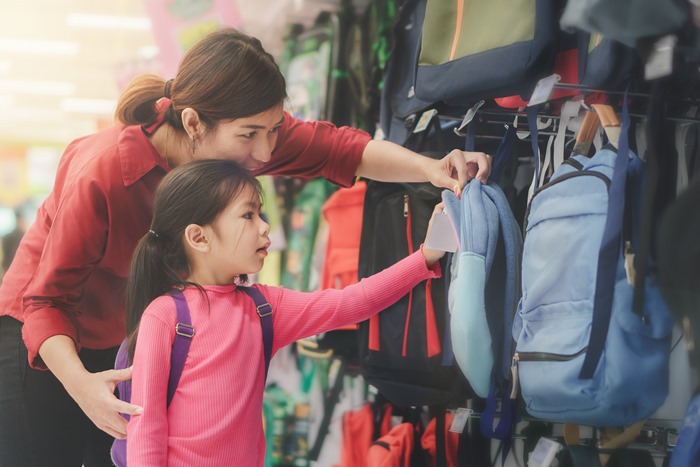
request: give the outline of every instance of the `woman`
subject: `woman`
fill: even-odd
[[[60,161],[53,190],[38,211],[37,218],[25,236],[0,289],[0,466],[78,466],[109,465],[111,437],[124,438],[127,424],[118,413],[137,414],[141,408],[118,400],[113,394],[116,383],[131,377],[130,370],[111,370],[118,345],[125,336],[124,289],[130,258],[138,240],[147,232],[152,216],[152,197],[157,184],[169,169],[195,159],[231,159],[255,173],[311,177],[322,176],[339,185],[350,186],[356,176],[386,181],[422,182],[449,188],[475,177],[485,181],[490,171],[489,155],[454,151],[441,160],[428,159],[389,142],[373,141],[367,133],[322,122],[306,123],[293,118],[282,109],[286,96],[284,79],[271,56],[265,52],[259,41],[232,29],[222,29],[201,40],[186,53],[175,78],[169,82],[150,74],[134,80],[118,101],[116,115],[121,124],[70,143]]]

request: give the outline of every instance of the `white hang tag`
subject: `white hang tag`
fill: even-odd
[[[456,411],[453,417],[452,422],[449,428],[449,432],[459,433],[461,434],[464,430],[464,428],[471,415],[473,411],[472,409],[464,408],[459,407]]]
[[[542,437],[538,441],[533,451],[529,455],[528,464],[527,462],[528,467],[550,467],[556,455],[563,447],[562,445],[548,438]]]
[[[645,64],[645,80],[651,80],[671,75],[673,71],[673,54],[678,38],[674,35],[667,35],[658,39],[653,45],[652,50]]]
[[[436,109],[432,109],[425,112],[421,116],[413,132],[414,133],[419,133],[423,131],[427,128],[430,123],[432,119],[438,112]]]
[[[445,212],[435,214],[430,229],[427,234],[425,242],[425,247],[436,250],[451,252],[455,252],[459,247],[459,242],[454,228],[447,213]]]
[[[554,144],[553,169],[556,170],[563,162],[565,158],[565,152],[566,134],[571,120],[578,116],[581,106],[582,101],[579,97],[569,100],[564,103],[560,113],[560,121],[559,126]]]
[[[464,136],[462,131],[473,119],[479,109],[483,106],[485,102],[484,100],[480,100],[469,109],[466,113],[461,123],[458,128],[454,129],[454,131],[457,135]]]
[[[557,74],[552,74],[550,76],[540,79],[536,85],[531,97],[527,105],[528,107],[546,102],[549,98],[556,84],[561,80],[561,76]]]

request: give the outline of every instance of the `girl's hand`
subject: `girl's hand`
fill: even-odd
[[[449,189],[454,191],[456,185],[458,182],[461,190],[471,179],[476,178],[483,183],[486,183],[491,172],[492,166],[492,159],[490,155],[480,152],[467,152],[455,149],[440,160],[436,160],[434,164],[431,165],[426,174],[429,181],[435,186]]]
[[[120,439],[126,438],[127,422],[119,413],[134,415],[141,414],[143,410],[141,407],[128,403],[117,398],[114,393],[117,383],[131,379],[131,367],[120,370],[108,370],[97,373],[85,372],[78,380],[74,381],[66,388],[71,396],[95,425],[99,428],[115,438]]]
[[[441,259],[445,255],[445,251],[427,248],[424,244],[421,249],[426,262],[426,264],[429,268],[433,266],[433,264]],[[430,231],[432,227],[433,221],[436,215],[446,215],[443,213],[444,209],[444,203],[440,202],[435,207],[433,213],[429,222],[428,227],[426,238],[430,235]]]

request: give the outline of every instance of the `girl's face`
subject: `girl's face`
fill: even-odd
[[[221,212],[211,226],[213,232],[209,257],[211,271],[218,284],[228,284],[237,276],[244,274],[251,274],[259,272],[263,265],[270,246],[269,233],[270,227],[261,217],[261,203],[258,194],[252,187],[248,186]]]
[[[279,106],[253,116],[226,121],[222,121],[212,130],[205,134],[200,141],[195,153],[195,159],[200,154],[209,159],[222,159],[235,161],[248,170],[255,170],[261,168],[270,158],[276,143],[278,130],[283,122],[283,107],[281,103]]]

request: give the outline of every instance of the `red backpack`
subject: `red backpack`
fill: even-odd
[[[367,453],[367,467],[410,467],[415,443],[419,430],[417,426],[409,422],[404,422],[392,428],[388,433],[372,443]]]

